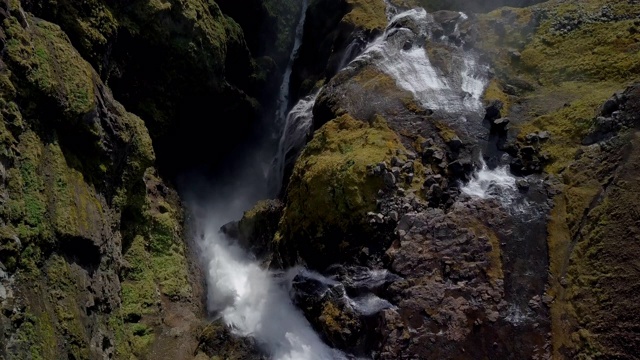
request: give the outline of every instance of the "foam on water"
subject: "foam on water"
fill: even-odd
[[[326,360],[345,359],[344,355],[326,346],[314,331],[303,315],[292,303],[286,288],[279,286],[273,274],[261,268],[260,264],[248,258],[244,250],[229,241],[218,230],[221,217],[210,219],[209,225],[204,234],[202,245],[203,256],[208,259],[207,266],[208,304],[209,310],[220,313],[224,321],[239,335],[252,337],[267,350],[275,360]]]
[[[512,193],[517,190],[516,181],[515,177],[511,175],[506,165],[498,167],[493,169],[489,169],[486,163],[481,159],[481,168],[473,174],[471,180],[460,188],[463,193],[473,197],[484,199],[491,197],[510,198]]]

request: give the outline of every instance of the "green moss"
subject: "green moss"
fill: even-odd
[[[141,236],[137,236],[126,253],[124,257],[128,265],[124,274],[125,280],[122,284],[122,306],[121,313],[123,318],[132,321],[136,321],[144,315],[154,313],[158,311],[156,305],[159,300],[156,295],[156,285],[150,262],[151,258],[146,249],[145,239]]]
[[[9,190],[8,216],[17,226],[19,236],[22,240],[51,242],[52,235],[47,221],[47,213],[44,180],[40,172],[42,157],[42,144],[36,134],[32,132],[26,132],[19,137],[18,151],[20,155],[17,160],[17,168],[9,171],[8,191]]]
[[[631,294],[638,286],[637,275],[638,259],[634,255],[639,248],[637,229],[630,225],[638,218],[637,192],[640,140],[637,134],[622,134],[605,147],[588,147],[563,173],[564,191],[555,198],[555,206],[548,226],[550,263],[550,288],[548,293],[555,298],[551,310],[554,355],[570,354],[576,358],[607,358],[626,351],[626,338],[632,332],[627,325],[637,321],[638,310],[638,305]]]
[[[640,34],[634,30],[633,20],[624,20],[640,14],[640,8],[623,2],[609,2],[602,0],[591,0],[578,3],[553,1],[539,5],[537,11],[533,8],[515,9],[501,9],[479,17],[482,40],[478,45],[491,56],[497,77],[489,86],[484,99],[498,99],[509,105],[517,101],[520,109],[526,111],[516,115],[516,127],[520,127],[522,136],[535,131],[544,130],[551,132],[551,140],[543,144],[543,150],[553,158],[545,170],[552,173],[557,173],[563,170],[571,160],[588,130],[599,106],[615,92],[640,77]],[[605,4],[615,16],[624,14],[621,20],[605,21],[592,21],[580,20],[582,25],[575,25],[570,31],[565,31],[557,24],[572,19],[599,14]],[[518,98],[504,94],[504,84],[519,90]],[[514,17],[515,21],[511,22],[504,21],[505,13]],[[513,51],[519,51],[522,55],[514,58]],[[518,124],[523,118],[529,122]]]
[[[65,158],[59,146],[55,143],[51,143],[46,146],[44,156],[46,160],[45,172],[49,174],[47,188],[49,193],[51,214],[56,233],[61,235],[91,238],[98,238],[106,222],[102,205],[97,194],[93,188],[85,182],[83,174],[67,165]]]
[[[347,0],[347,3],[351,6],[351,10],[343,19],[344,22],[351,24],[356,27],[368,31],[376,30],[381,31],[385,29],[387,25],[386,8],[384,1],[380,0]]]
[[[44,360],[53,359],[57,356],[56,351],[58,344],[55,334],[53,322],[49,315],[45,313],[38,316],[33,314],[27,313],[23,322],[16,333],[17,347],[26,352],[9,353],[8,360]],[[29,357],[22,357],[27,353]]]
[[[180,227],[176,220],[176,214],[171,211],[163,213],[151,212],[151,226],[149,247],[152,258],[152,267],[153,273],[160,287],[161,292],[169,297],[186,298],[190,293],[191,289],[188,279],[186,259],[184,253],[184,245],[178,235],[178,232]],[[165,202],[163,206],[166,210],[169,205]]]
[[[334,247],[336,242],[341,242],[340,236],[345,236],[361,226],[366,220],[366,213],[375,209],[376,194],[382,187],[382,178],[368,175],[366,167],[389,159],[396,150],[402,148],[397,136],[387,125],[385,120],[379,117],[370,124],[356,120],[348,115],[344,115],[327,123],[315,133],[314,137],[305,149],[296,163],[288,190],[286,206],[280,225],[280,232],[275,236],[278,241],[293,242],[294,246],[309,247],[318,251],[317,255]]]
[[[134,335],[132,339],[131,345],[131,349],[134,354],[142,358],[144,358],[148,351],[149,346],[154,342],[155,336],[152,328],[142,324],[130,324],[129,327],[129,331]]]
[[[67,350],[75,359],[89,359],[89,337],[81,321],[87,315],[77,306],[81,298],[77,295],[83,290],[78,288],[77,275],[72,273],[68,263],[60,256],[54,255],[47,261],[46,270],[46,277],[57,321],[57,333],[64,337]]]
[[[496,79],[492,79],[487,87],[484,92],[483,99],[485,103],[490,103],[496,100],[502,102],[503,106],[501,113],[503,117],[508,116],[511,105],[511,100],[509,96],[505,93],[500,84]]]
[[[563,169],[573,160],[575,152],[581,145],[582,141],[593,124],[593,120],[601,104],[619,88],[616,83],[602,82],[597,84],[576,82],[565,82],[558,86],[549,86],[534,93],[528,97],[532,115],[543,113],[521,126],[521,136],[540,130],[550,131],[551,139],[543,145],[543,150],[552,156],[552,162],[544,169],[551,173],[557,173]]]
[[[16,18],[10,18],[6,21],[11,25],[7,27],[7,54],[9,61],[23,72],[27,81],[42,95],[54,101],[65,114],[74,118],[86,114],[96,106],[95,99],[93,77],[93,70],[72,47],[66,36],[57,25],[41,21],[35,22],[32,28],[27,32],[18,24]]]
[[[55,23],[60,24],[71,37],[76,48],[100,71],[104,63],[104,51],[107,51],[109,42],[117,33],[118,23],[110,6],[105,4],[99,0],[90,0],[86,1],[80,6],[73,1],[55,0],[46,0],[34,5],[37,14]]]

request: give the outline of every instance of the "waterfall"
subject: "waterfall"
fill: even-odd
[[[243,249],[219,231],[221,226],[238,218],[258,200],[269,197],[280,190],[285,164],[296,157],[310,134],[312,126],[312,112],[317,93],[302,99],[287,113],[290,102],[289,85],[293,64],[301,44],[308,0],[302,0],[303,4],[294,44],[280,89],[275,117],[275,132],[265,135],[279,141],[269,174],[270,190],[261,190],[265,179],[255,176],[256,161],[249,159],[242,164],[240,173],[202,191],[192,187],[186,192],[197,235],[196,239],[203,261],[207,285],[207,303],[209,311],[218,315],[236,334],[251,337],[275,360],[324,360],[347,359],[344,354],[326,345],[314,331],[300,310],[293,304],[289,294],[290,287],[283,285],[281,277],[265,269]],[[467,55],[458,48],[455,52],[458,62],[463,64],[460,79],[450,80],[433,66],[419,40],[428,34],[433,20],[423,9],[406,11],[398,14],[396,9],[388,5],[390,24],[384,35],[366,47],[363,54],[351,60],[356,54],[356,45],[346,50],[344,64],[369,59],[380,69],[394,78],[398,86],[411,92],[425,107],[456,111],[477,110],[480,97],[485,86],[484,69],[478,65],[474,56]],[[365,292],[345,299],[360,314],[370,314],[392,306],[389,302],[370,293]],[[418,23],[419,32],[398,26],[398,21],[409,17]],[[366,279],[377,279],[380,274],[367,274]]]
[[[202,254],[207,260],[208,310],[218,312],[226,323],[239,335],[252,337],[276,360],[326,360],[347,359],[340,352],[325,345],[302,314],[292,303],[286,288],[278,284],[277,280],[272,273],[262,268],[258,262],[249,258],[248,254],[238,246],[230,242],[219,230],[220,226],[230,218],[230,209],[222,201],[220,209],[208,209],[208,220],[201,243]],[[236,193],[228,193],[229,197],[235,197]]]
[[[278,106],[275,116],[274,139],[278,140],[278,146],[277,151],[271,163],[271,167],[267,174],[268,187],[271,195],[277,195],[282,187],[284,170],[286,162],[286,147],[285,140],[290,116],[287,112],[290,102],[290,81],[294,63],[297,57],[302,42],[306,17],[306,11],[308,7],[308,0],[302,0],[303,2],[300,19],[296,28],[294,45],[283,78],[279,91]],[[310,115],[313,104],[308,111]],[[297,104],[294,110],[300,107]],[[299,114],[302,111],[296,110]]]
[[[201,185],[194,181],[184,192],[193,220],[198,248],[203,264],[207,286],[207,305],[210,312],[217,314],[238,335],[252,337],[274,360],[324,360],[347,359],[342,353],[327,346],[315,332],[304,316],[291,301],[287,288],[281,285],[273,273],[262,268],[260,263],[250,257],[248,253],[221,233],[220,229],[224,224],[237,219],[258,200],[271,196],[261,185],[264,180],[255,176],[256,163],[260,156],[253,157],[249,156],[240,168],[239,173],[213,184]],[[283,120],[288,104],[291,65],[300,46],[307,4],[307,0],[303,0],[303,7],[288,67],[284,75],[279,98],[279,108],[276,115],[276,125],[283,128]],[[298,112],[303,115],[308,110],[308,106]],[[264,147],[258,146],[256,151],[264,151]]]
[[[439,39],[435,39],[434,30],[437,26],[432,15],[421,8],[401,12],[387,0],[385,0],[389,24],[383,34],[365,48],[361,55],[355,56],[362,49],[362,39],[356,38],[347,47],[339,65],[340,70],[362,61],[372,64],[395,80],[398,87],[411,92],[424,108],[455,114],[478,114],[484,111],[481,98],[488,81],[488,67],[479,63],[479,56],[474,52],[464,50],[462,41],[458,44],[444,35]],[[312,110],[321,88],[316,94],[301,99],[293,108],[285,118],[283,130],[280,134],[279,148],[273,165],[271,178],[276,194],[282,185],[282,178],[286,164],[294,162],[310,134],[312,122]],[[433,65],[425,48],[427,38],[445,43],[452,55],[452,64],[460,76],[446,76],[441,69]],[[461,24],[469,18],[466,14],[460,12],[455,27],[450,35],[459,36]]]
[[[319,92],[299,100],[287,116],[280,139],[277,153],[275,159],[275,165],[272,180],[278,192],[283,183],[283,178],[285,171],[285,166],[289,163],[293,163],[311,135],[313,115],[313,108]]]
[[[375,64],[378,69],[392,77],[400,88],[409,91],[422,106],[431,110],[440,110],[446,113],[479,113],[483,111],[481,98],[488,81],[488,66],[479,64],[479,57],[475,52],[464,50],[464,41],[460,39],[460,24],[469,19],[464,13],[460,13],[454,30],[449,35],[459,40],[450,40],[448,36],[443,35],[438,38],[435,34],[437,30],[444,32],[435,21],[433,16],[421,8],[401,12],[389,11],[387,15],[392,16],[386,31],[368,47],[355,61],[362,61]],[[434,64],[425,45],[428,39],[443,43],[450,55],[449,65],[453,69],[448,76],[444,70]]]
[[[294,45],[288,61],[287,67],[283,76],[283,80],[280,87],[278,101],[278,107],[275,115],[276,129],[282,129],[284,120],[285,121],[290,101],[289,97],[290,95],[290,81],[294,63],[301,45],[304,31],[304,26],[306,18],[306,11],[308,7],[308,0],[302,0],[303,3],[299,22],[296,29]]]

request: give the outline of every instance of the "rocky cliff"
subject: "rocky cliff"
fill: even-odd
[[[310,15],[322,17],[307,26],[316,30],[307,36],[308,56],[314,60],[299,65],[302,92],[321,89],[313,111],[314,136],[297,160],[284,199],[283,215],[273,239],[272,266],[285,266],[302,262],[336,280],[330,265],[362,266],[400,276],[374,291],[397,307],[366,317],[340,299],[341,295],[301,295],[300,305],[309,310],[307,316],[330,344],[351,351],[362,351],[362,341],[370,345],[375,358],[468,359],[497,358],[635,358],[639,346],[634,331],[640,312],[633,300],[637,294],[637,215],[634,190],[638,123],[637,119],[638,41],[638,3],[627,1],[562,1],[480,4],[447,3],[446,10],[487,11],[506,4],[511,6],[463,18],[458,12],[434,11],[446,7],[435,0],[418,2],[432,11],[428,31],[421,33],[418,13],[408,13],[390,24],[383,38],[383,50],[370,50],[339,72],[331,64],[357,35],[370,42],[386,30],[383,2],[346,2],[339,8],[329,6]],[[435,94],[422,97],[428,90],[402,76],[423,65],[420,57],[398,70],[384,62],[394,41],[406,54],[420,48],[436,72],[452,85],[465,70],[458,47],[478,56],[478,69],[488,67],[480,111],[455,110],[455,98],[444,99],[452,111],[439,110]],[[463,186],[478,180],[483,166],[506,166],[516,177],[504,190],[494,181],[481,199]],[[418,4],[397,1],[398,13]],[[367,16],[348,16],[364,8]]]
[[[284,70],[279,60],[291,41],[277,38],[278,28],[290,28],[292,20],[275,21],[279,10],[295,18],[296,4],[273,9],[260,5],[256,16],[264,20],[265,46],[280,41],[278,50],[253,48],[244,38],[244,29],[213,1],[61,2],[7,1],[0,4],[2,56],[1,60],[0,183],[0,299],[2,303],[0,357],[8,359],[191,359],[208,355],[256,353],[255,345],[234,339],[222,324],[208,322],[204,307],[201,274],[189,248],[181,201],[171,184],[178,172],[194,166],[214,167],[226,152],[249,134],[261,111],[267,79]]]
[[[300,97],[311,94],[309,138],[288,173],[281,198],[263,201],[221,230],[274,271],[301,264],[316,272],[300,271],[289,282],[292,300],[327,344],[349,355],[386,359],[635,359],[640,351],[639,264],[640,98],[640,4],[631,0],[546,1],[500,0],[485,2],[418,0],[310,0],[300,49],[293,65],[288,108]],[[302,3],[296,1],[158,0],[131,1],[7,0],[0,2],[0,325],[0,359],[266,359],[266,347],[207,313],[205,283],[180,195],[173,189],[176,178],[194,169],[216,175],[235,159],[235,150],[261,137],[275,108],[277,89],[288,62]]]

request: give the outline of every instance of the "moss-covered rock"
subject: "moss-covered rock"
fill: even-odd
[[[382,188],[382,179],[368,174],[367,167],[389,159],[402,147],[397,135],[389,129],[384,119],[379,117],[369,123],[356,120],[347,114],[327,123],[315,133],[313,140],[309,143],[296,163],[287,192],[285,209],[275,241],[285,248],[295,249],[311,266],[325,266],[344,258],[352,251],[368,244],[363,239],[368,238],[361,233],[366,231],[366,213],[375,209],[377,192]]]
[[[225,360],[263,360],[268,357],[259,350],[257,344],[248,339],[238,339],[233,336],[229,328],[219,321],[215,321],[204,325],[199,329],[199,343],[198,348],[199,356],[204,359]]]
[[[541,148],[551,158],[546,170],[555,173],[561,171],[571,160],[591,125],[595,111],[612,93],[626,86],[640,75],[637,56],[638,52],[632,50],[638,37],[633,20],[640,10],[637,6],[621,2],[612,3],[596,0],[580,3],[551,1],[532,8],[517,9],[511,8],[498,10],[479,17],[482,37],[479,45],[491,58],[495,68],[496,76],[484,97],[488,100],[501,100],[506,105],[502,115],[510,117],[515,132],[519,132],[522,140],[528,134],[541,130],[550,131],[551,138]]]
[[[555,299],[551,307],[553,357],[558,358],[607,358],[634,353],[638,343],[628,338],[629,330],[624,326],[638,321],[621,314],[637,313],[626,296],[634,296],[635,283],[627,277],[629,267],[634,267],[634,260],[617,253],[617,249],[633,249],[632,233],[616,236],[620,231],[627,232],[637,216],[631,211],[609,217],[620,212],[618,205],[631,210],[634,190],[625,186],[633,173],[631,155],[637,146],[633,130],[625,130],[619,134],[621,127],[606,125],[612,111],[605,112],[602,105],[615,93],[639,77],[636,45],[637,37],[634,20],[640,10],[637,5],[626,2],[608,2],[595,0],[581,2],[551,1],[532,8],[499,10],[479,17],[484,39],[481,46],[491,57],[496,70],[495,85],[487,91],[486,98],[500,100],[509,105],[506,113],[515,125],[512,134],[520,133],[515,143],[524,144],[528,142],[527,135],[548,130],[549,139],[536,145],[548,160],[545,171],[558,175],[562,183],[554,200],[555,206],[548,225],[548,239],[550,264],[549,295]],[[625,106],[635,107],[635,98]],[[621,122],[628,115],[616,116]],[[593,130],[605,126],[604,132]]]
[[[240,245],[259,258],[263,258],[271,255],[273,250],[273,238],[278,229],[278,224],[283,212],[284,204],[278,200],[264,200],[258,202],[253,208],[245,212],[240,221],[228,223],[222,227],[222,231],[228,236],[237,240]],[[272,259],[264,259],[268,261]]]
[[[58,24],[66,32],[83,57],[89,61],[123,104],[144,119],[154,142],[155,150],[161,154],[161,166],[171,177],[179,170],[193,166],[215,164],[219,157],[211,156],[209,139],[212,135],[220,151],[234,145],[249,134],[249,130],[258,113],[258,104],[254,98],[264,84],[264,78],[256,74],[269,69],[258,69],[246,43],[243,30],[234,20],[223,13],[216,2],[207,0],[136,1],[125,3],[94,0],[88,2],[64,1],[29,2],[27,9],[40,17]],[[208,121],[200,121],[203,114],[210,113],[213,108],[215,114],[211,121],[225,125],[227,132],[218,132],[221,136],[205,131]],[[177,157],[184,159],[179,162],[169,160]]]
[[[554,356],[570,358],[608,357],[634,353],[638,345],[629,327],[637,322],[637,304],[632,300],[638,288],[634,270],[637,266],[637,258],[628,255],[636,252],[638,234],[635,225],[638,221],[636,198],[638,139],[637,127],[639,123],[637,113],[640,92],[637,85],[624,92],[619,120],[626,123],[619,134],[615,130],[613,136],[600,142],[599,146],[585,147],[562,173],[562,194],[556,197],[553,216],[548,226],[550,254],[550,295],[556,298],[551,308],[553,334]]]
[[[168,356],[176,359],[195,350],[197,343],[191,327],[198,323],[195,313],[201,310],[190,300],[199,291],[191,286],[192,273],[182,235],[181,208],[174,191],[164,185],[151,168],[155,158],[150,137],[143,121],[115,101],[92,67],[75,49],[60,27],[24,13],[16,2],[0,13],[5,17],[0,35],[5,47],[2,53],[0,120],[0,260],[14,280],[2,301],[3,311],[0,319],[3,329],[0,354],[8,359],[52,359],[61,358],[90,359],[111,357],[131,359],[149,358],[152,352],[169,343]],[[165,329],[177,329],[169,337]]]
[[[308,94],[317,87],[318,83],[325,83],[337,73],[345,55],[344,51],[352,41],[358,41],[362,47],[362,41],[373,40],[376,36],[382,33],[387,26],[386,6],[383,0],[333,0],[327,1],[311,0],[309,5],[302,43],[297,60],[294,66],[291,83],[291,88],[294,98]]]

